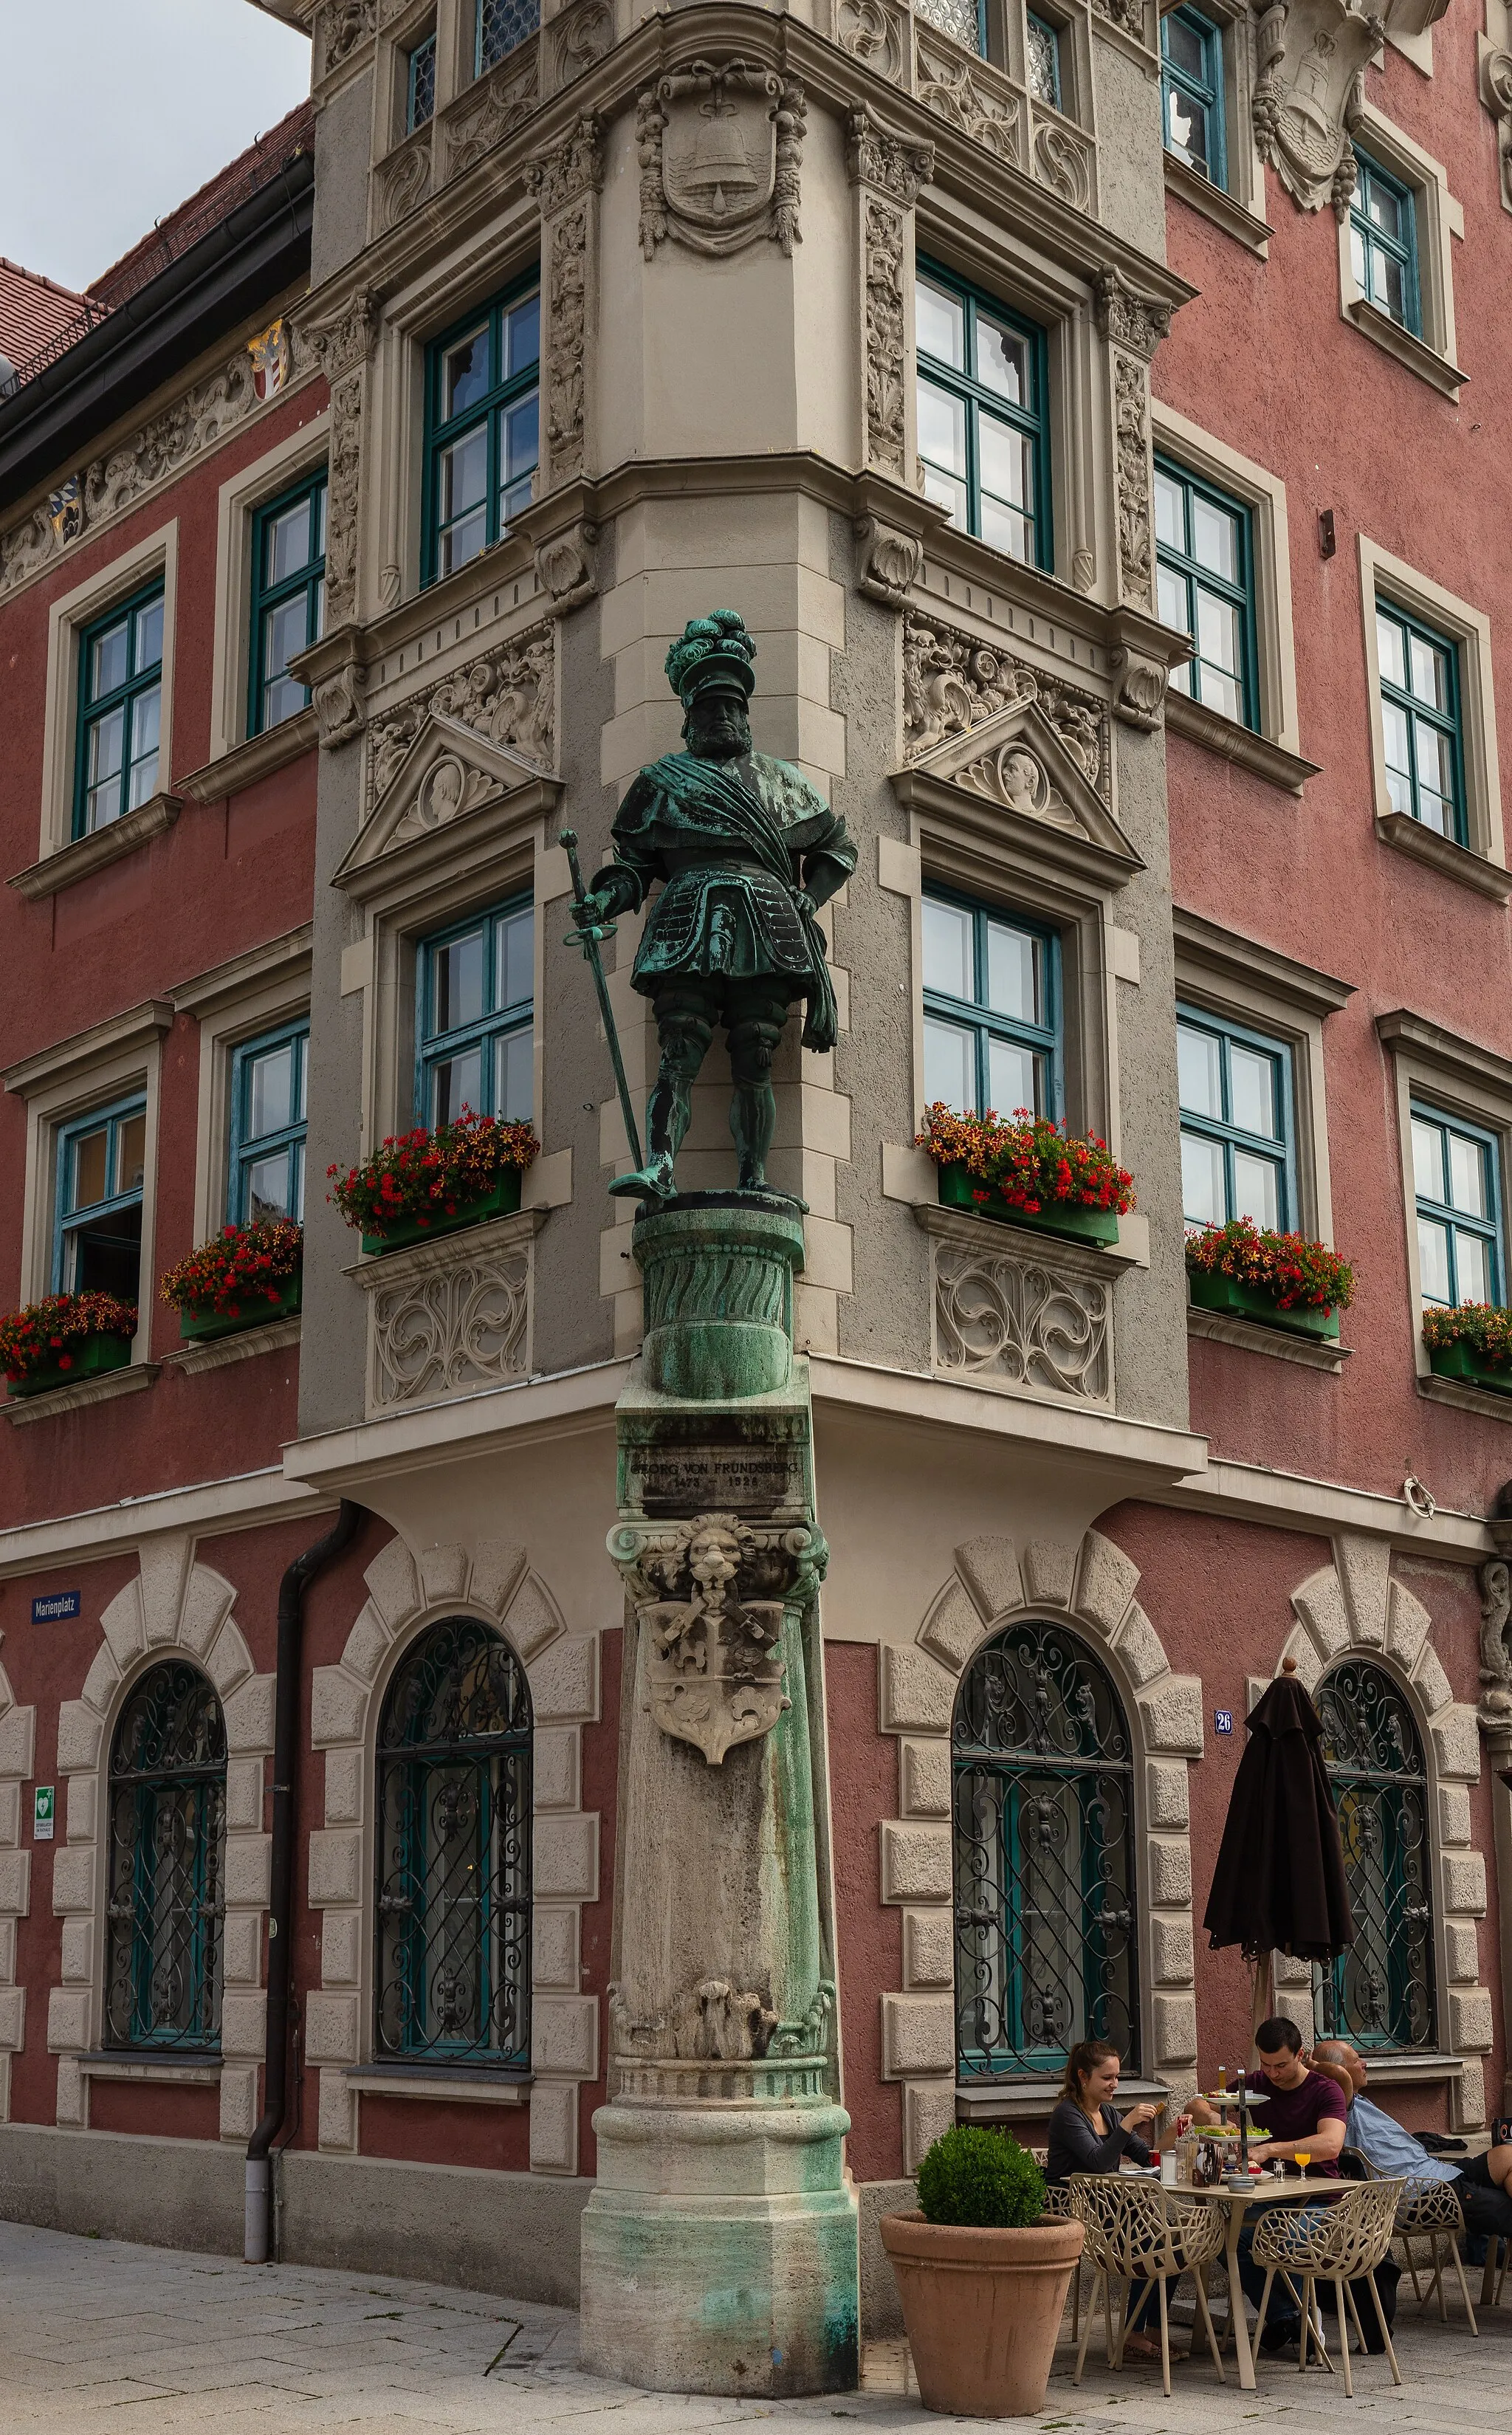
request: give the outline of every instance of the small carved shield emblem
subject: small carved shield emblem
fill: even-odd
[[[776,180],[776,137],[772,99],[717,78],[705,96],[684,100],[669,112],[663,142],[663,181],[668,202],[685,221],[713,235],[744,232],[768,205]]]

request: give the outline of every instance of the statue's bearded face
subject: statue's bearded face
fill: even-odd
[[[753,747],[744,696],[737,689],[712,689],[696,696],[688,711],[683,729],[690,751],[700,757],[722,760],[748,753]]]

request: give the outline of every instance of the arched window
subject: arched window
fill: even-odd
[[[953,1732],[957,2065],[963,2080],[1059,2071],[1071,2045],[1091,2035],[1111,2040],[1128,2066],[1139,2064],[1132,1745],[1122,1705],[1106,1669],[1080,1641],[1059,1625],[1030,1619],[1001,1632],[978,1651],[961,1682]]]
[[[529,2060],[531,1764],[530,1702],[524,1670],[499,1632],[465,1615],[432,1624],[403,1662],[385,1700],[378,1738],[377,1970],[376,2044],[382,2058],[525,2069]]]
[[[1330,1966],[1314,1966],[1314,2014],[1318,2035],[1347,2038],[1363,2050],[1433,2049],[1436,2033],[1434,1967],[1428,1782],[1421,1742],[1407,1699],[1383,1668],[1351,1656],[1326,1675],[1316,1694],[1325,1762],[1335,1795],[1355,1936],[1349,1950]]]
[[[110,2046],[217,2050],[220,2035],[224,1898],[226,1740],[221,1706],[213,1686],[198,1668],[177,1658],[155,1666],[137,1684],[123,1708],[112,1741],[110,1774],[110,1873],[105,2038]]]

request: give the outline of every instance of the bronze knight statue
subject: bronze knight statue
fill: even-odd
[[[692,1090],[718,1023],[726,1031],[734,1088],[730,1114],[742,1189],[761,1189],[775,1122],[771,1064],[794,999],[806,1001],[802,1045],[819,1052],[834,1046],[835,1002],[816,910],[845,882],[857,858],[843,821],[797,768],[753,749],[747,716],[755,647],[738,613],[722,610],[691,621],[666,655],[665,674],[684,705],[685,751],[666,755],[638,772],[613,822],[614,859],[596,873],[573,911],[585,944],[604,935],[617,914],[640,909],[654,881],[662,880],[632,970],[632,986],[654,1003],[661,1065],[648,1106],[645,1165],[614,1180],[610,1190],[656,1204],[675,1196],[674,1162],[689,1124]]]

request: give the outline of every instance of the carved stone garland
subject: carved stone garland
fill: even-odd
[[[862,255],[865,268],[867,461],[906,479],[905,277],[907,263],[907,214],[914,208],[920,187],[934,177],[934,147],[909,144],[883,128],[866,108],[856,108],[849,115],[848,170],[851,183],[861,189]]]
[[[582,116],[562,144],[525,165],[525,181],[541,212],[546,314],[543,491],[582,472],[585,460],[585,351],[590,321],[590,286],[596,234],[595,198],[603,181],[602,123],[593,115]]]
[[[507,643],[498,645],[372,723],[369,734],[369,809],[385,792],[432,712],[453,719],[541,768],[551,768],[555,750],[555,659],[552,623],[542,623]]]
[[[326,588],[328,630],[354,621],[357,613],[362,424],[367,366],[376,346],[379,318],[378,299],[365,288],[350,298],[332,319],[316,328],[313,334],[331,392],[331,437],[327,501]]]
[[[952,734],[963,733],[1003,711],[1033,701],[1055,729],[1062,744],[1105,801],[1109,797],[1108,759],[1103,709],[1095,698],[1070,687],[1050,682],[1040,672],[973,637],[911,613],[905,617],[903,634],[904,745],[911,760]]]
[[[1132,288],[1114,269],[1101,274],[1094,296],[1098,323],[1109,346],[1112,360],[1115,479],[1121,597],[1147,609],[1154,606],[1152,498],[1153,467],[1149,414],[1147,363],[1169,328],[1172,308],[1162,300],[1147,298]]]
[[[799,174],[807,109],[802,85],[761,65],[735,59],[718,63],[703,60],[664,76],[638,97],[637,127],[643,253],[650,262],[659,244],[669,238],[706,255],[726,256],[765,237],[788,256],[802,234],[799,226]]]

